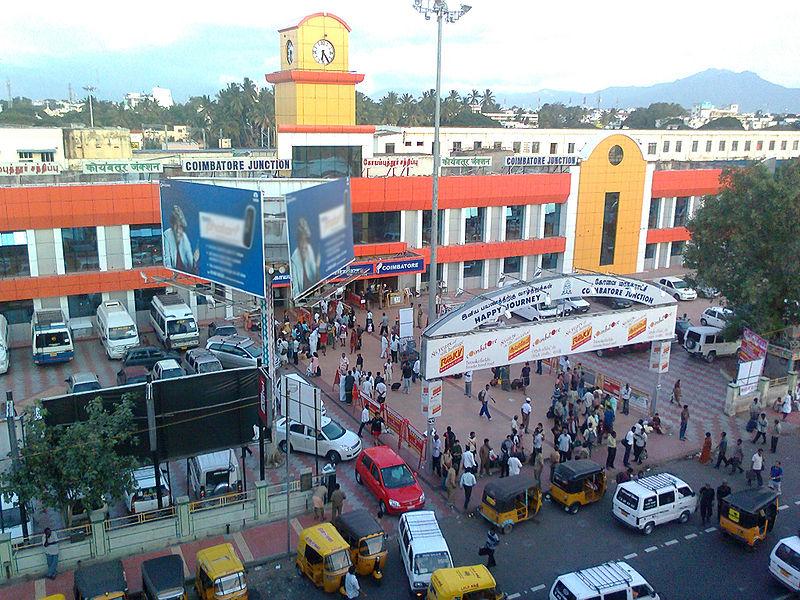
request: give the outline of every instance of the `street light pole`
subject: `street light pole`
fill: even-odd
[[[95,86],[87,85],[82,88],[89,93],[89,98],[90,120],[90,127],[94,129],[93,108],[93,101],[92,96],[93,92],[97,89]]]

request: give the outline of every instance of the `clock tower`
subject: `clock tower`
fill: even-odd
[[[340,133],[355,132],[359,130],[355,120],[355,85],[364,80],[364,75],[350,72],[348,62],[349,26],[338,16],[323,12],[307,16],[296,25],[279,31],[280,43],[281,70],[267,75],[265,80],[275,85],[275,115],[278,131],[297,130],[309,128],[318,133],[326,131]]]

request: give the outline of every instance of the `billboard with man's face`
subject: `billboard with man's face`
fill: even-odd
[[[265,297],[264,254],[262,197],[258,191],[173,180],[161,181],[160,190],[163,256],[164,266],[174,271],[195,276],[260,297]]]
[[[291,193],[286,195],[286,209],[292,297],[298,299],[354,260],[352,220],[349,179],[341,179]]]

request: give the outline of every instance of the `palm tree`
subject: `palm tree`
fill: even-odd
[[[477,104],[481,103],[482,97],[480,93],[477,89],[472,89],[470,93],[469,93],[467,97],[470,105]]]
[[[399,103],[400,117],[399,124],[405,126],[414,126],[418,124],[417,104],[415,98],[410,93],[404,93],[399,99]]]
[[[400,112],[398,101],[398,96],[396,92],[390,91],[380,100],[380,104],[383,123],[391,125],[395,125],[399,124]]]
[[[482,98],[481,111],[485,113],[488,112],[495,112],[499,107],[496,102],[492,91],[487,88],[484,92]]]

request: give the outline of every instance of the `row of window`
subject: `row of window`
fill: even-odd
[[[675,210],[671,225],[660,222],[659,216],[664,198],[651,198],[648,220],[648,229],[655,229],[665,227],[679,227],[687,225],[689,218],[689,211],[690,197],[677,197],[675,200]]]
[[[727,151],[727,140],[719,140],[717,148],[718,152],[723,152]],[[657,151],[657,143],[652,142],[648,144],[648,155],[655,155]],[[662,147],[662,153],[669,153],[671,146],[671,140],[664,140]],[[732,140],[730,143],[730,151],[735,152],[739,151],[739,140]],[[700,140],[693,140],[691,146],[691,152],[695,153],[699,151]],[[750,152],[752,147],[752,140],[745,140],[743,147],[743,152]],[[705,152],[710,153],[713,149],[713,140],[706,140],[705,145]],[[678,153],[682,152],[682,140],[675,141],[674,152]],[[773,152],[776,148],[776,141],[771,139],[768,143],[768,150]],[[780,143],[780,150],[784,151],[788,150],[788,140],[782,140]],[[762,151],[764,147],[764,141],[758,140],[755,147],[756,151]],[[800,141],[794,140],[792,143],[792,151],[797,151],[800,147]]]
[[[673,257],[681,256],[684,252],[686,244],[686,241],[672,241],[670,251],[670,256]],[[658,244],[653,243],[645,245],[645,259],[654,259],[655,257]]]
[[[465,149],[461,141],[452,141],[452,152],[459,152]],[[408,140],[404,142],[404,147],[412,147],[415,142],[416,147],[424,147],[424,142],[420,140],[413,142]],[[395,143],[387,143],[385,146],[385,153],[392,154],[396,152],[396,147]],[[512,151],[515,153],[520,153],[522,149],[522,142],[517,141],[512,143]],[[531,142],[531,154],[538,154],[540,151],[540,142]],[[558,143],[554,142],[549,144],[549,154],[554,155],[558,153]],[[492,150],[499,151],[504,149],[503,142],[499,141],[494,141],[491,148]],[[484,148],[482,141],[473,141],[472,146],[472,150],[480,150]],[[575,143],[570,141],[567,145],[567,154],[575,154]]]

